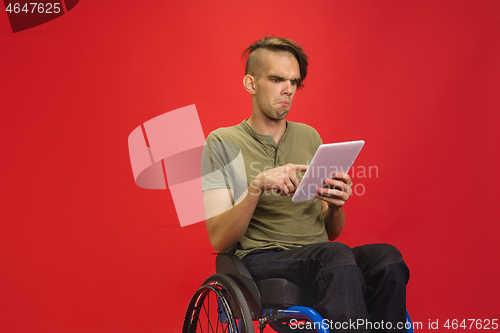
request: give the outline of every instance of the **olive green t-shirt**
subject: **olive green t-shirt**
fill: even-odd
[[[308,125],[287,121],[286,130],[278,144],[270,135],[262,135],[258,133],[245,121],[235,126],[224,128],[220,128],[210,133],[206,141],[202,164],[202,171],[203,191],[219,188],[226,188],[234,190],[234,203],[242,195],[257,175],[263,171],[289,164],[309,164],[322,141],[317,131]],[[320,203],[317,199],[295,203],[291,201],[291,196],[280,196],[276,190],[264,192],[260,198],[245,234],[228,252],[232,252],[241,258],[253,250],[275,248],[291,249],[313,243],[324,242],[328,240]]]

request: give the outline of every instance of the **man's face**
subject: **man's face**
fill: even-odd
[[[300,67],[295,57],[289,52],[275,52],[263,50],[261,61],[262,65],[256,75],[255,88],[255,97],[258,110],[270,118],[276,120],[285,119],[291,107],[293,97],[297,88],[297,84],[300,79]]]

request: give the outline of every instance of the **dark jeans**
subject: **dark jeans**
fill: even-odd
[[[394,246],[387,244],[372,244],[351,248],[339,241],[313,244],[291,250],[272,249],[268,250],[257,250],[243,257],[243,261],[255,280],[270,278],[284,278],[306,288],[312,288],[316,301],[312,307],[328,320],[328,326],[332,332],[405,332],[405,329],[396,329],[397,323],[405,323],[406,313],[406,284],[409,278],[409,271],[399,251]],[[360,323],[362,319],[366,323],[355,327],[353,323]],[[392,325],[392,329],[387,329],[389,321]]]

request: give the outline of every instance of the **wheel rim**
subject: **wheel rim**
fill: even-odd
[[[190,319],[190,327],[189,332],[195,333],[234,333],[238,332],[236,322],[227,300],[224,294],[227,294],[225,289],[221,284],[216,281],[210,283],[199,288],[195,296],[196,297],[193,310]]]

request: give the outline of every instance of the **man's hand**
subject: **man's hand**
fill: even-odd
[[[315,197],[326,202],[330,208],[339,208],[343,206],[348,199],[351,194],[352,196],[352,183],[351,179],[349,175],[345,173],[336,172],[332,178],[325,179],[325,187],[318,189],[318,193]]]
[[[277,189],[280,195],[290,195],[294,193],[300,182],[296,174],[300,172],[305,172],[309,165],[301,165],[287,164],[287,165],[265,171],[256,176],[256,177],[251,185],[258,188],[262,191]]]

